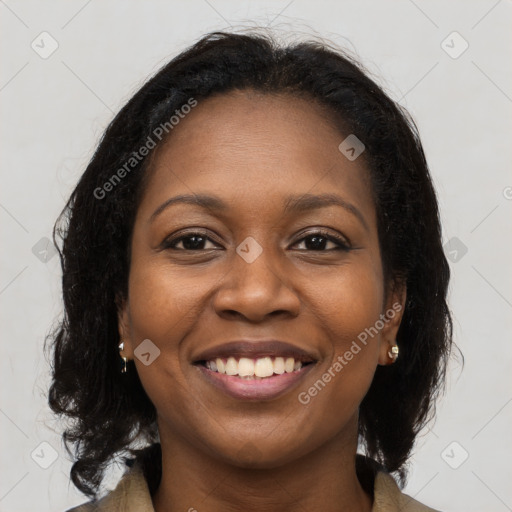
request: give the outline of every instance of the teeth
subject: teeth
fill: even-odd
[[[285,371],[285,366],[284,359],[281,357],[276,357],[274,361],[274,373],[277,374],[283,374]]]
[[[243,378],[264,378],[269,377],[275,374],[280,375],[284,373],[290,373],[301,369],[303,365],[301,361],[297,361],[292,357],[286,358],[280,357],[272,358],[267,356],[262,358],[252,359],[243,357],[238,360],[231,356],[227,360],[219,358],[212,360],[206,362],[206,367],[212,371],[233,376],[236,375]]]
[[[273,363],[271,357],[263,357],[265,358],[260,358],[256,360],[254,367],[254,375],[258,377],[268,377],[273,375]]]
[[[238,375],[242,377],[243,376],[253,376],[255,373],[255,364],[253,360],[248,358],[241,358],[238,364]]]
[[[237,362],[234,357],[229,357],[226,364],[225,369],[225,373],[228,375],[237,375],[238,373],[238,366]]]

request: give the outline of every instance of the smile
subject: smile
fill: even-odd
[[[230,396],[240,400],[269,400],[277,398],[297,385],[314,366],[318,359],[317,354],[306,350],[296,345],[276,340],[246,340],[233,341],[219,345],[213,346],[192,357],[193,365],[199,370],[203,381]]]
[[[296,361],[292,358],[274,357],[276,358],[266,357],[255,359],[243,358],[237,359],[231,357],[227,359],[218,358],[214,360],[210,360],[196,366],[200,371],[202,376],[211,385],[230,396],[240,400],[271,400],[279,397],[297,385],[314,366],[315,363]]]
[[[248,379],[257,379],[268,378],[277,375],[281,375],[285,373],[291,373],[298,370],[310,363],[304,363],[291,357],[264,357],[255,359],[243,357],[237,359],[233,357],[226,359],[218,358],[206,361],[205,366],[213,372]]]

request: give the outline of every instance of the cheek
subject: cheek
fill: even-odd
[[[298,401],[320,412],[326,419],[325,425],[337,425],[341,418],[346,418],[355,412],[371,384],[378,361],[380,335],[368,336],[369,329],[376,324],[382,311],[382,298],[383,292],[382,281],[377,268],[375,272],[371,266],[354,264],[341,270],[335,279],[325,280],[323,287],[309,295],[311,299],[319,323],[331,341],[330,350],[322,364],[316,380],[309,388],[300,390],[303,394]]]
[[[355,261],[351,264],[340,268],[338,272],[322,280],[322,286],[318,286],[319,282],[311,283],[308,294],[312,308],[320,323],[329,333],[329,338],[331,339],[333,352],[345,351],[353,340],[357,340],[358,336],[377,321],[382,312],[383,302],[383,286],[382,279],[379,269],[365,261],[361,257],[361,261]]]
[[[196,446],[208,447],[204,439],[215,439],[219,432],[209,432],[218,421],[212,414],[211,407],[207,407],[201,397],[194,394],[186,373],[189,362],[186,358],[187,352],[182,350],[181,342],[194,328],[215,284],[214,276],[204,272],[200,274],[189,269],[173,268],[165,261],[158,262],[133,258],[129,285],[131,331],[135,349],[142,340],[149,339],[157,346],[160,352],[157,358],[148,367],[135,357],[136,369],[145,392],[157,410],[159,427],[169,429]]]
[[[144,340],[149,340],[157,347],[153,349],[157,355],[148,366],[136,357],[134,359],[140,377],[146,391],[153,401],[165,400],[165,397],[158,397],[162,390],[162,383],[166,383],[164,388],[169,390],[169,385],[180,386],[185,384],[182,365],[189,363],[180,360],[183,356],[180,350],[181,341],[196,323],[197,313],[206,292],[206,284],[201,285],[197,280],[191,287],[189,280],[184,281],[181,269],[172,271],[168,263],[161,261],[152,261],[148,258],[140,258],[135,257],[132,261],[129,284],[129,310],[131,337],[136,356]]]
[[[188,351],[183,349],[181,341],[195,329],[219,278],[218,274],[171,265],[164,258],[158,261],[144,255],[140,256],[135,253],[130,271],[129,294],[130,327],[134,351],[147,338],[157,347],[158,357],[146,367],[136,356],[134,359],[139,376],[146,392],[159,411],[178,411],[178,415],[185,409],[190,398],[189,386],[184,372],[190,363],[187,357]],[[181,390],[170,394],[169,389]]]
[[[147,366],[139,358],[134,357],[136,369],[144,389],[160,415],[164,412],[169,424],[180,425],[190,407],[190,402],[196,402],[188,390],[187,381],[183,370],[188,361],[182,360],[185,356],[181,351],[181,341],[193,327],[197,321],[197,314],[208,288],[208,282],[186,279],[182,268],[172,269],[168,262],[151,260],[143,257],[133,257],[130,271],[129,294],[130,327],[135,353],[143,340],[149,339],[155,345],[158,356]]]
[[[168,349],[177,344],[184,334],[196,320],[198,314],[208,296],[208,291],[213,284],[209,282],[208,275],[204,273],[196,276],[181,268],[173,268],[165,261],[148,261],[141,260],[133,262],[130,274],[130,284],[129,289],[131,321],[136,343],[145,338],[149,338]]]

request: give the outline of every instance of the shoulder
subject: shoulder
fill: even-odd
[[[141,467],[140,463],[135,463],[123,476],[115,488],[99,500],[93,500],[67,510],[66,512],[154,512],[150,492]]]
[[[411,497],[401,492],[395,480],[390,474],[383,471],[378,471],[375,477],[374,496],[374,504],[371,512],[393,512],[398,510],[402,512],[440,512],[422,504]]]

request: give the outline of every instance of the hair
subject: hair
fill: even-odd
[[[369,77],[369,72],[349,53],[324,42],[312,40],[283,45],[267,34],[214,32],[207,35],[167,63],[140,88],[109,124],[92,158],[56,222],[53,235],[61,260],[64,313],[47,340],[51,342],[52,381],[49,391],[49,405],[54,412],[70,420],[63,434],[64,446],[75,459],[71,469],[71,480],[84,494],[96,498],[107,466],[121,453],[139,456],[143,451],[134,448],[135,441],[149,446],[151,469],[156,475],[161,467],[155,408],[143,388],[136,371],[120,372],[118,320],[118,302],[128,296],[131,234],[152,159],[140,156],[139,150],[172,115],[192,98],[199,102],[213,95],[246,89],[266,94],[285,94],[308,99],[322,106],[344,131],[341,135],[355,134],[365,145],[364,158],[367,167],[375,205],[380,248],[385,279],[406,284],[407,296],[397,340],[401,355],[393,366],[377,367],[374,379],[359,408],[359,437],[366,454],[405,483],[406,465],[418,433],[434,415],[436,399],[443,388],[452,341],[452,322],[446,299],[450,270],[442,248],[440,220],[436,196],[416,125],[406,110],[396,103]],[[97,191],[110,180],[109,194]],[[129,466],[134,459],[123,458]],[[115,174],[123,179],[112,181]]]

